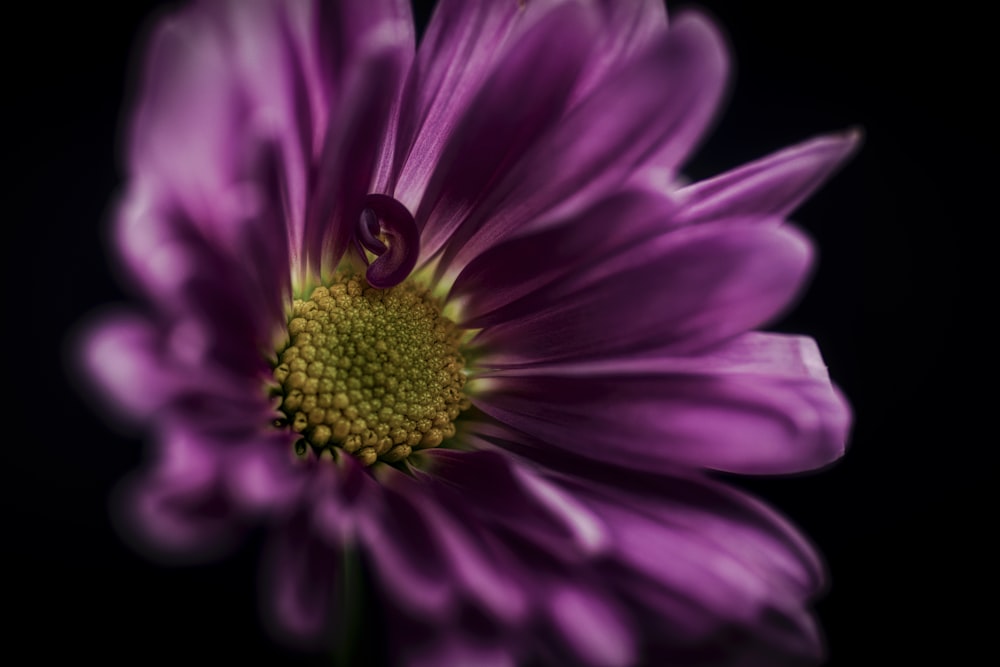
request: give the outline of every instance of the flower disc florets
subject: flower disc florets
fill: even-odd
[[[390,289],[373,289],[361,276],[341,274],[327,287],[316,287],[307,301],[295,299],[288,324],[289,344],[279,353],[273,376],[280,386],[281,406],[285,419],[278,421],[304,436],[298,450],[304,454],[307,443],[317,450],[338,446],[370,466],[377,460],[396,462],[406,458],[413,449],[435,447],[455,434],[454,419],[470,405],[463,391],[466,380],[465,361],[460,352],[463,331],[441,314],[441,307],[427,289],[409,281]]]

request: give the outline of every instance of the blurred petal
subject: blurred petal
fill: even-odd
[[[400,650],[404,655],[401,664],[407,667],[441,667],[446,665],[450,667],[516,667],[516,662],[507,648],[496,645],[481,645],[473,639],[465,638],[457,633],[441,637],[437,642],[425,642],[418,648],[404,647]]]
[[[510,624],[523,617],[526,611],[526,595],[502,567],[497,557],[474,522],[461,521],[461,509],[451,506],[445,506],[431,499],[425,487],[398,473],[385,480],[386,484],[421,515],[431,538],[439,547],[442,559],[435,561],[461,589],[464,593],[490,613]]]
[[[380,511],[366,516],[360,527],[360,534],[369,551],[375,569],[384,585],[391,590],[397,603],[412,613],[429,614],[436,618],[446,617],[456,603],[456,584],[453,573],[446,564],[449,559],[447,548],[437,537],[431,522],[433,517],[426,514],[420,506],[414,506],[398,495],[386,493],[382,495]]]
[[[548,598],[548,602],[554,623],[566,642],[576,653],[579,663],[599,667],[626,667],[634,662],[636,649],[631,631],[616,612],[616,606],[613,601],[581,586],[571,586],[565,585],[552,592]]]
[[[82,345],[82,361],[91,381],[97,384],[108,400],[109,406],[126,418],[148,418],[170,401],[184,387],[183,379],[172,366],[164,362],[159,333],[146,320],[134,315],[118,315],[86,333]]]
[[[597,517],[571,495],[526,467],[495,451],[462,451],[438,449],[426,451],[424,455],[431,461],[432,476],[427,483],[443,482],[468,505],[468,511],[480,518],[501,523],[511,530],[544,547],[566,552],[566,541],[573,542],[580,553],[589,556],[599,553],[608,546],[608,533]],[[576,553],[563,553],[564,558],[575,559]]]
[[[268,603],[265,607],[267,618],[277,635],[299,644],[320,649],[327,648],[340,620],[337,616],[338,612],[337,603],[341,596],[339,574],[342,564],[340,550],[331,548],[316,539],[302,517],[284,523],[271,546],[264,574],[265,578],[264,588]]]
[[[117,492],[113,500],[113,509],[117,522],[125,537],[136,547],[154,559],[172,562],[197,562],[217,558],[235,546],[244,529],[220,483],[221,462],[217,451],[195,432],[181,428],[171,428],[161,436],[158,443],[159,460],[156,469],[128,480]]]

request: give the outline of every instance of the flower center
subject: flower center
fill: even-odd
[[[378,460],[396,462],[406,458],[413,449],[435,447],[455,434],[454,419],[470,405],[463,391],[466,380],[460,346],[463,331],[441,314],[441,307],[427,289],[408,281],[384,290],[371,287],[362,276],[341,274],[327,287],[316,287],[308,300],[295,300],[288,324],[289,344],[279,352],[279,362],[272,374],[281,387],[281,410],[287,418],[280,423],[303,435],[297,450],[304,454],[306,443],[317,450],[338,446],[370,466]]]

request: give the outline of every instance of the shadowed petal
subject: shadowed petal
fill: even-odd
[[[464,513],[459,507],[434,501],[425,487],[416,483],[412,478],[388,470],[383,482],[421,515],[429,536],[438,546],[444,559],[436,561],[443,570],[448,572],[448,578],[459,585],[461,590],[480,606],[505,622],[512,623],[523,618],[528,608],[525,594],[502,566],[502,562],[474,521],[462,521]]]
[[[429,460],[432,476],[426,482],[436,484],[443,481],[468,507],[468,511],[482,519],[499,522],[513,531],[569,560],[579,560],[599,553],[608,546],[606,529],[590,511],[558,486],[496,451],[463,451],[436,449],[425,451],[424,456]],[[575,544],[573,552],[566,549],[567,540]]]
[[[791,303],[805,279],[811,264],[811,244],[795,229],[784,227],[716,223],[677,230],[625,251],[516,303],[505,311],[511,318],[483,330],[474,341],[489,351],[479,362],[486,368],[620,355],[650,347],[680,354],[704,348],[767,323]]]
[[[456,605],[456,583],[447,565],[448,559],[446,548],[437,538],[429,517],[419,506],[415,507],[405,499],[395,494],[384,493],[380,501],[378,510],[366,515],[360,526],[360,534],[369,551],[372,562],[384,586],[393,591],[394,600],[410,613],[431,615],[435,618],[446,617]]]
[[[419,647],[408,646],[398,649],[402,656],[400,664],[406,667],[440,667],[446,665],[453,667],[516,667],[516,662],[508,649],[496,644],[480,645],[474,638],[464,638],[456,633],[442,637],[437,642],[425,640]]]
[[[157,445],[158,460],[155,469],[126,481],[112,499],[113,514],[124,536],[137,548],[156,560],[171,562],[200,562],[219,557],[234,547],[245,529],[220,483],[223,461],[218,452],[204,437],[186,428],[169,428],[159,439]]]
[[[492,73],[471,101],[467,110],[452,129],[421,196],[415,217],[422,230],[422,255],[429,258],[453,235],[459,226],[489,195],[493,187],[543,135],[557,125],[564,113],[598,27],[593,15],[584,11],[582,5],[566,4],[551,11],[524,33],[510,49],[501,66]],[[552,34],[558,31],[561,36],[559,49],[552,49]]]
[[[580,585],[564,585],[551,592],[547,597],[549,609],[554,625],[582,664],[595,667],[626,667],[634,663],[636,648],[632,631],[623,620],[621,611],[612,600]]]
[[[260,435],[254,442],[248,441],[240,446],[238,455],[229,457],[225,472],[228,493],[235,503],[239,503],[243,511],[250,513],[260,512],[280,516],[299,500],[308,480],[301,467],[296,466],[292,446],[299,434],[275,430]]]
[[[401,0],[288,3],[268,0],[263,2],[200,2],[163,21],[151,41],[147,67],[129,137],[129,167],[132,179],[126,208],[129,215],[143,218],[135,226],[147,228],[149,219],[169,215],[187,219],[209,242],[224,248],[241,246],[228,242],[246,216],[247,206],[271,188],[255,172],[263,145],[275,147],[282,195],[264,200],[281,208],[281,216],[267,233],[284,241],[284,257],[299,284],[306,270],[303,243],[308,241],[307,212],[322,216],[326,225],[337,212],[330,203],[311,203],[335,182],[322,177],[354,178],[369,186],[389,106],[396,100],[401,78],[413,56],[414,32],[408,3]],[[322,156],[325,147],[355,162],[356,170],[349,173]],[[352,143],[330,128],[348,131],[360,144]],[[352,204],[350,188],[341,193]],[[187,263],[205,267],[204,260]],[[147,260],[151,253],[135,252]],[[289,274],[286,268],[272,276]],[[355,80],[367,79],[364,87]]]
[[[503,308],[529,294],[545,289],[562,278],[578,273],[585,268],[636,243],[651,239],[662,232],[676,205],[662,195],[638,190],[627,190],[602,199],[582,212],[538,229],[535,225],[502,242],[487,248],[470,262],[456,279],[449,298],[462,300],[461,324],[472,329],[485,327],[512,318]]]
[[[566,116],[553,131],[543,136],[506,176],[496,182],[449,242],[438,268],[444,272],[458,259],[460,266],[513,231],[551,209],[570,211],[587,204],[622,182],[642,166],[651,163],[671,170],[686,158],[713,116],[722,95],[728,66],[724,43],[717,31],[705,18],[687,13],[673,25],[667,35],[653,42],[645,53],[616,76],[610,77]]]
[[[437,3],[406,84],[396,136],[395,163],[386,187],[414,211],[441,158],[446,142],[467,115],[477,96],[483,95],[491,77],[506,67],[508,58],[518,58],[524,35],[555,11],[567,16],[565,0],[534,0],[529,3],[507,2],[469,2],[465,0],[442,0]],[[605,22],[606,31],[591,34],[593,38],[635,46],[644,43],[639,37],[646,32],[636,26],[631,11],[602,8],[606,18],[615,18]],[[512,97],[500,101],[503,109],[519,114],[522,100],[535,100],[523,90],[515,90]],[[596,69],[588,78],[599,78],[600,63],[597,58],[605,50],[591,49],[594,62],[581,61],[577,66]],[[560,35],[575,40],[571,26],[557,24]],[[549,57],[561,58],[557,50],[550,49],[549,54],[537,62],[544,68]],[[568,12],[574,13],[600,3],[586,2]],[[635,13],[642,9],[636,2]]]
[[[622,585],[641,610],[639,614],[653,646],[661,645],[666,663],[685,655],[715,656],[714,664],[782,665],[815,663],[821,652],[821,643],[806,603],[821,590],[824,580],[822,565],[814,551],[789,524],[753,498],[708,479],[675,477],[668,484],[661,478],[646,475],[630,479],[628,485],[594,486],[581,490],[591,507],[614,528]],[[719,641],[729,635],[730,642]]]
[[[487,382],[491,388],[473,399],[484,412],[559,449],[632,468],[668,469],[672,465],[687,465],[749,474],[797,472],[825,465],[842,455],[850,422],[850,409],[840,393],[830,382],[815,343],[809,338],[764,334],[747,334],[703,354],[687,357],[642,356],[590,364],[561,364],[495,372]]]
[[[332,548],[320,541],[312,534],[303,516],[285,522],[271,545],[264,564],[264,580],[263,593],[269,603],[265,608],[267,619],[273,632],[284,639],[305,646],[321,649],[327,649],[338,626],[338,602],[341,595],[340,571],[342,566],[342,553],[340,549]]]

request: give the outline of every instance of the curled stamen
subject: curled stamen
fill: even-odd
[[[384,254],[388,248],[378,237],[381,232],[381,227],[377,216],[371,208],[365,208],[361,215],[358,232],[358,239],[362,246],[376,255],[380,256]]]
[[[373,287],[384,289],[400,284],[415,267],[419,252],[419,231],[411,214],[402,204],[390,196],[381,194],[368,194],[365,201],[365,207],[359,219],[355,240],[360,246],[378,256],[370,264],[366,272],[367,282]]]

